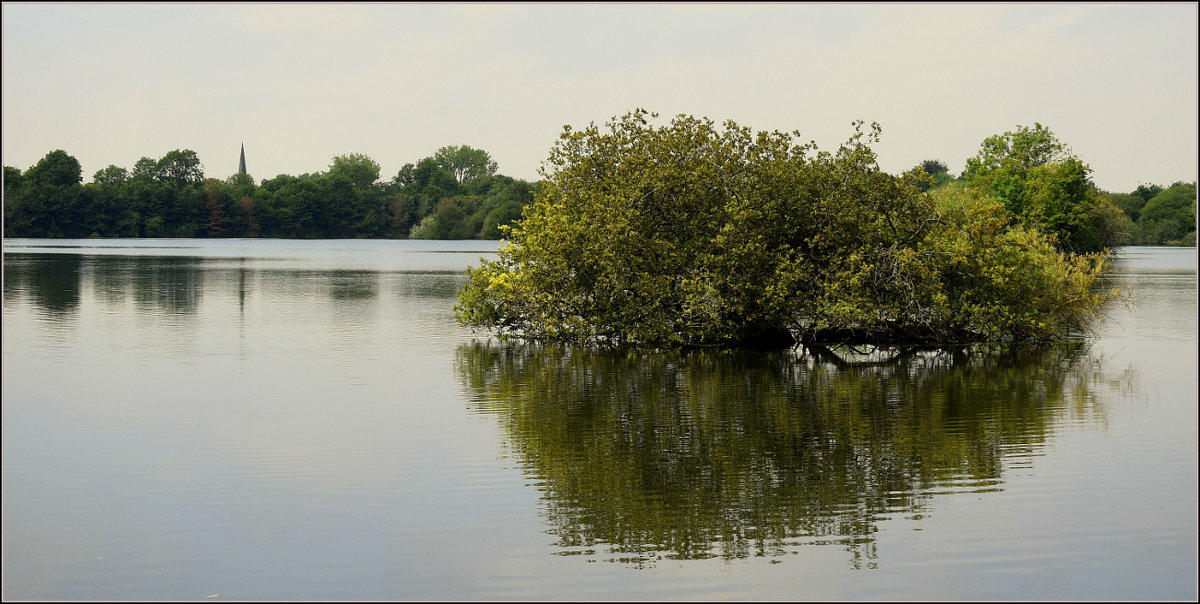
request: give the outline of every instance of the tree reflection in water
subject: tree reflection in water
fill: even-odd
[[[1094,361],[1085,342],[1003,350],[970,349],[859,354],[849,349],[766,352],[721,350],[663,351],[606,351],[527,343],[477,342],[459,347],[455,362],[474,406],[497,417],[526,473],[540,485],[548,524],[562,555],[596,556],[641,566],[659,559],[777,557],[804,545],[837,544],[848,550],[854,567],[874,566],[877,523],[888,515],[928,515],[931,496],[949,492],[1002,490],[1004,466],[1036,454],[1065,414],[1096,421]]]

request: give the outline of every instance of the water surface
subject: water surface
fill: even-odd
[[[1113,304],[1091,339],[1035,350],[891,351],[623,353],[496,342],[455,325],[451,308],[465,267],[493,254],[496,242],[179,240],[6,240],[4,252],[3,393],[3,595],[5,599],[495,599],[885,599],[1192,599],[1196,598],[1197,398],[1196,249],[1124,248],[1113,281],[1131,291],[1132,310]]]

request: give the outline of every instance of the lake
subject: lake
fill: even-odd
[[[900,355],[888,350],[627,352],[501,342],[456,326],[452,310],[465,267],[496,256],[493,241],[69,240],[4,240],[3,311],[3,596],[5,600],[887,600],[1197,599],[1197,249],[1134,247],[1119,250],[1112,279],[1132,292],[1132,307],[1112,303],[1091,337],[1037,349],[921,351]]]

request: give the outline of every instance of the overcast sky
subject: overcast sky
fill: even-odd
[[[1105,190],[1128,193],[1139,184],[1196,180],[1198,159],[1197,3],[1061,4],[754,4],[745,2],[684,4],[275,4],[93,4],[3,3],[2,164],[25,170],[59,148],[81,161],[85,183],[108,164],[130,169],[140,157],[159,158],[175,148],[196,151],[208,177],[225,178],[237,171],[239,146],[245,144],[248,170],[256,180],[327,170],[334,156],[361,152],[379,162],[384,180],[446,145],[466,145],[489,152],[505,175],[534,180],[564,124],[579,128],[642,107],[668,117],[682,113],[762,130],[797,131],[830,151],[850,136],[855,118],[882,124],[882,141],[874,145],[882,169],[897,174],[927,159],[941,159],[956,175],[986,137],[1040,121],[1092,167],[1094,181]]]

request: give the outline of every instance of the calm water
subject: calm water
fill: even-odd
[[[1125,248],[1113,278],[1135,293],[1133,311],[1114,304],[1091,340],[1033,351],[920,353],[911,355],[700,352],[607,354],[564,347],[500,344],[456,326],[451,311],[464,267],[494,253],[494,242],[95,240],[8,240],[4,242],[3,381],[3,599],[305,600],[310,599],[668,600],[823,599],[1195,599],[1197,595],[1197,289],[1195,249]]]

